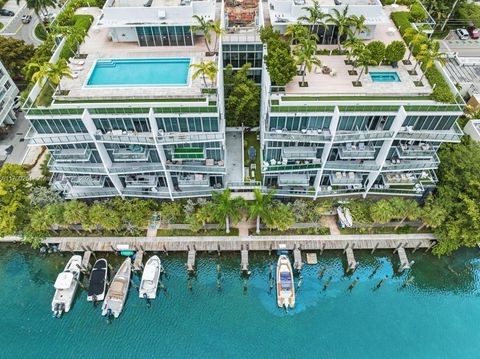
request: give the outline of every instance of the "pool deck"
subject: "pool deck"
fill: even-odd
[[[136,43],[121,43],[109,41],[108,30],[92,26],[85,41],[80,47],[79,53],[86,55],[85,64],[78,66],[70,65],[76,78],[72,79],[64,77],[61,81],[61,89],[69,93],[63,96],[56,96],[56,99],[64,101],[113,99],[156,98],[190,98],[201,97],[201,89],[205,86],[202,77],[192,80],[191,77],[192,69],[190,69],[189,84],[181,86],[169,85],[162,86],[108,87],[91,88],[85,86],[95,63],[96,59],[163,58],[176,58],[187,57],[191,59],[191,63],[199,63],[218,59],[214,56],[210,57],[205,56],[207,49],[202,38],[197,38],[194,46],[174,47],[141,47]],[[211,87],[211,83],[207,78],[207,84]]]

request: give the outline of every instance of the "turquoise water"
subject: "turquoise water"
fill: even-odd
[[[150,309],[138,297],[134,287],[130,291],[125,310],[120,318],[109,324],[100,315],[100,307],[95,308],[86,301],[86,293],[81,290],[71,311],[58,320],[51,317],[50,302],[54,291],[52,284],[68,258],[55,255],[41,257],[25,249],[14,249],[3,246],[0,256],[0,296],[1,358],[218,358],[415,358],[479,358],[480,344],[479,251],[463,251],[452,257],[439,259],[419,252],[408,257],[416,262],[411,272],[400,276],[394,275],[392,267],[398,267],[398,258],[389,252],[377,251],[373,257],[367,252],[355,252],[360,265],[353,277],[344,276],[345,263],[341,252],[325,252],[317,266],[304,266],[302,287],[298,290],[296,308],[288,313],[276,307],[275,294],[269,292],[269,267],[277,257],[259,253],[250,255],[252,273],[245,293],[239,272],[240,255],[201,254],[198,258],[198,276],[192,282],[192,291],[188,290],[185,268],[186,254],[161,256],[169,277],[164,280],[168,294],[161,293]],[[221,291],[217,289],[216,264],[221,265],[223,275]],[[372,290],[385,274],[391,277],[377,290]],[[352,291],[348,292],[348,286],[357,275],[361,279]],[[400,289],[401,284],[412,274],[415,278],[406,288]],[[377,263],[384,264],[372,279],[368,279]],[[317,279],[319,269],[327,267],[324,279]],[[326,291],[321,289],[330,276],[334,279]],[[111,255],[110,259],[117,268],[121,258]]]
[[[87,86],[125,86],[129,87],[142,86],[147,86],[186,85],[188,82],[188,75],[190,62],[190,58],[145,58],[141,59],[117,59],[97,60],[87,82]]]
[[[401,81],[397,73],[395,72],[369,72],[370,76],[373,82],[399,82]]]

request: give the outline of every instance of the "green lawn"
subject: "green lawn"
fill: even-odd
[[[43,41],[46,40],[46,39],[48,35],[44,28],[41,24],[37,24],[34,30],[35,35],[38,39]]]
[[[157,236],[161,237],[162,236],[238,236],[238,229],[234,228],[231,228],[230,233],[226,234],[225,230],[219,230],[217,229],[204,231],[202,230],[196,233],[193,232],[187,229],[159,229],[157,232]]]
[[[322,228],[292,228],[285,231],[262,229],[258,235],[260,236],[281,235],[329,235],[330,231],[329,228],[320,227]],[[255,229],[251,229],[249,233],[251,235],[257,235]]]
[[[252,145],[256,151],[256,161],[255,159],[256,166],[255,177],[255,181],[262,181],[261,169],[260,156],[261,158],[260,149],[260,140],[257,140],[257,135],[259,135],[259,132],[249,132],[244,134],[244,166],[249,168],[250,164],[248,150]]]

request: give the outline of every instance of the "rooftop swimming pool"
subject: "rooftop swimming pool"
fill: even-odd
[[[190,58],[143,58],[141,59],[107,59],[97,60],[91,72],[87,82],[87,87],[142,87],[147,86],[151,87],[158,86],[184,86],[188,84],[188,76],[189,72]]]
[[[369,72],[370,76],[373,82],[399,82],[401,81],[397,72]]]

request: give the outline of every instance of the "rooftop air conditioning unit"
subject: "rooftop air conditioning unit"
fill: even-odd
[[[342,5],[342,1],[340,0],[334,0],[335,5]]]
[[[166,12],[163,10],[159,10],[158,13],[158,18],[161,19],[166,19]]]

